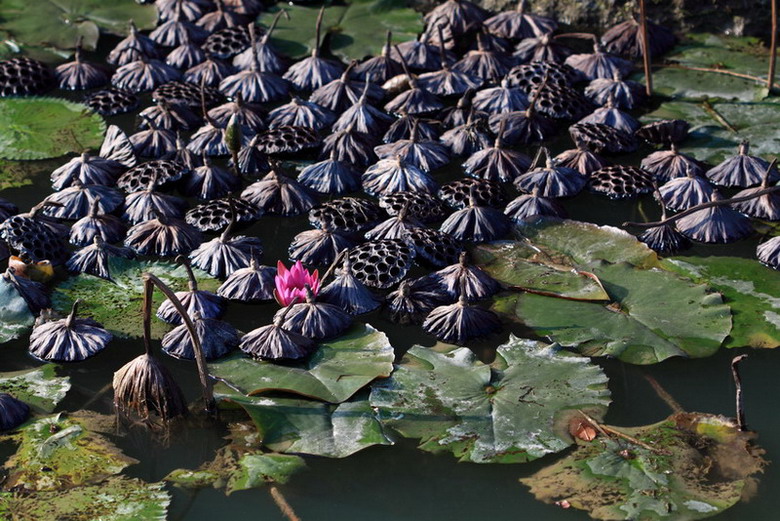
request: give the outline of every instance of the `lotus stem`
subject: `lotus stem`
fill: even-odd
[[[320,287],[324,287],[326,280],[332,275],[335,270],[341,263],[348,251],[348,248],[343,248],[337,255],[334,260],[331,264],[328,269],[320,280]]]
[[[641,40],[642,46],[643,62],[645,77],[646,89],[646,93],[648,97],[652,96],[653,85],[652,78],[652,72],[650,62],[651,58],[650,53],[649,36],[647,28],[646,7],[645,0],[639,0]]]
[[[323,5],[320,10],[316,21],[315,30],[315,46],[312,52],[312,57],[317,57],[319,54],[319,50],[321,42],[320,40],[321,34],[321,27],[324,15],[325,5]]]
[[[300,518],[296,514],[279,489],[273,484],[269,489],[269,493],[277,506],[285,517],[290,521],[300,521]]]
[[[67,318],[65,323],[67,328],[71,328],[74,321],[78,312],[78,308],[82,301],[81,299],[78,299],[73,303],[71,311]]]
[[[777,43],[777,0],[771,0],[771,32],[770,55],[769,68],[767,80],[767,88],[770,93],[773,87],[776,67]]]
[[[171,289],[157,277],[149,273],[143,273],[145,294],[144,307],[144,325],[145,345],[148,355],[151,354],[149,346],[152,296],[155,286],[164,294],[179,312],[192,340],[196,363],[207,414],[214,414],[217,410],[211,382],[208,376],[205,356],[193,323],[182,303]],[[192,270],[186,265],[190,274]]]
[[[731,363],[731,369],[736,389],[735,399],[736,397],[736,409],[738,429],[743,432],[748,430],[746,424],[744,408],[744,402],[741,378],[739,371],[739,363],[747,357],[747,354],[743,354],[735,357]]]
[[[648,382],[656,393],[670,408],[674,413],[679,413],[685,411],[680,405],[660,384],[655,378],[647,374],[643,376]]]
[[[263,37],[261,41],[265,45],[270,39],[272,33],[275,29],[281,16],[284,16],[286,20],[290,21],[290,17],[288,13],[285,9],[280,9],[275,16],[265,35]]]
[[[230,219],[227,226],[223,232],[220,236],[220,241],[225,242],[228,240],[237,220],[236,210],[234,201],[232,196],[228,196],[228,202],[230,210]]]
[[[397,45],[394,45],[393,48],[396,52],[400,59],[401,64],[405,74],[409,82],[411,88],[416,88],[416,81],[409,70],[408,65],[404,57],[400,51]]]
[[[442,25],[440,23],[436,28],[438,33],[439,39],[439,47],[440,57],[442,64],[442,70],[449,70],[449,67],[447,63],[446,56],[446,49],[445,49]]]
[[[640,228],[650,228],[669,224],[698,211],[717,206],[723,206],[746,201],[751,200],[764,195],[780,191],[780,184],[763,189],[757,191],[749,195],[725,199],[710,201],[693,207],[660,221],[643,223],[633,222],[630,221],[622,223],[622,226],[626,227],[630,226]]]
[[[176,262],[180,263],[185,269],[187,273],[188,279],[188,286],[190,291],[194,292],[198,290],[198,286],[197,281],[191,267],[188,259],[181,255],[176,258]]]

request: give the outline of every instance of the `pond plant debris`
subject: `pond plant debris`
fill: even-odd
[[[45,159],[52,190],[27,212],[0,198],[0,260],[9,260],[0,280],[0,344],[29,334],[29,352],[37,361],[75,364],[111,348],[113,336],[143,336],[144,352],[113,373],[113,401],[117,414],[156,429],[191,412],[174,375],[155,354],[154,338],[172,358],[195,362],[202,397],[196,409],[218,423],[220,407],[246,410],[248,435],[196,471],[174,471],[167,479],[176,484],[226,484],[227,493],[268,484],[273,499],[289,520],[299,519],[278,488],[303,464],[297,453],[343,457],[368,446],[391,444],[394,435],[419,439],[423,450],[452,452],[463,461],[511,463],[577,447],[524,481],[540,500],[585,510],[595,519],[700,519],[731,507],[766,463],[745,424],[738,355],[731,366],[737,387],[737,419],[679,410],[661,423],[628,429],[601,424],[609,400],[605,375],[589,356],[614,356],[627,363],[650,364],[672,357],[708,357],[735,336],[751,347],[772,347],[778,327],[764,320],[761,336],[743,334],[753,325],[741,298],[756,308],[751,316],[775,312],[771,300],[735,288],[673,256],[690,245],[730,243],[761,234],[756,272],[739,272],[741,288],[762,286],[780,268],[779,175],[762,124],[739,119],[739,110],[769,110],[759,96],[774,98],[776,12],[773,4],[772,34],[767,79],[693,62],[672,31],[648,20],[644,0],[627,21],[596,34],[559,32],[559,21],[533,13],[533,2],[521,0],[510,10],[495,14],[467,0],[442,1],[423,16],[397,1],[353,0],[313,7],[281,3],[269,10],[257,0],[117,0],[117,5],[87,6],[78,30],[56,24],[63,34],[37,35],[26,13],[0,24],[14,52],[0,63],[0,160],[10,168]],[[37,407],[30,386],[0,372],[0,429],[23,445],[52,428],[40,446],[43,459],[77,439],[95,440],[90,421]],[[120,476],[121,468],[104,476],[108,497],[137,498],[150,509],[118,519],[162,519],[170,499],[161,486]],[[724,101],[720,89],[701,99],[667,82],[671,72],[726,76],[757,96],[751,104]],[[0,517],[14,505],[28,513],[48,493],[85,495],[98,481],[86,480],[67,492],[0,485]],[[365,322],[381,315],[445,344],[394,351],[386,337]],[[579,202],[608,211],[629,204],[645,222],[623,222],[628,231],[566,219],[591,214]],[[509,326],[535,339],[510,338],[487,365],[467,348],[497,338]],[[228,322],[238,308],[267,318],[243,333]],[[546,402],[545,419],[522,425],[523,410]],[[106,55],[93,53],[103,32],[122,37]],[[281,219],[302,224],[288,245],[281,237]],[[46,515],[82,515],[55,501]],[[684,41],[701,48],[719,45],[690,34]],[[675,303],[677,318],[650,312]],[[533,389],[518,381],[550,376]],[[167,297],[152,310],[155,287]],[[162,272],[185,284],[173,291]],[[266,259],[269,251],[286,253],[288,259]]]

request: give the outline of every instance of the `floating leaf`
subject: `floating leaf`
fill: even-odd
[[[7,342],[20,336],[26,332],[34,323],[34,317],[29,308],[27,303],[11,283],[0,280],[0,344]]]
[[[750,153],[759,156],[775,155],[780,142],[776,130],[776,122],[780,116],[780,103],[769,101],[749,103],[729,102],[712,103],[708,106],[700,102],[672,101],[663,104],[655,111],[643,116],[642,121],[647,122],[663,119],[684,119],[692,125],[688,138],[680,146],[681,151],[703,161],[716,164],[728,157],[736,154],[739,143],[746,139],[751,142]],[[737,132],[729,131],[724,121],[733,127]]]
[[[57,157],[73,152],[80,153],[87,149],[100,147],[105,129],[105,123],[100,115],[96,114],[84,105],[57,98],[36,97],[34,98],[8,98],[0,99],[0,158],[18,160],[43,159]]]
[[[214,459],[200,466],[197,470],[177,469],[171,472],[164,480],[185,488],[201,488],[207,486],[224,487],[227,495],[235,491],[262,487],[272,483],[284,484],[288,482],[291,476],[306,466],[303,459],[295,455],[271,453],[263,453],[258,447],[258,435],[253,425],[244,423],[230,424],[229,444],[218,450]]]
[[[30,491],[55,490],[97,483],[110,476],[118,474],[129,465],[138,462],[126,456],[104,437],[90,430],[93,425],[89,420],[91,416],[69,416],[58,415],[37,419],[20,428],[18,433],[6,437],[18,442],[19,446],[16,453],[7,460],[4,466],[9,474],[4,487]]]
[[[733,328],[725,342],[725,347],[747,347],[774,348],[780,346],[780,283],[774,270],[764,266],[752,259],[729,257],[678,257],[663,260],[664,267],[688,277],[697,282],[705,283],[723,294],[725,302],[731,306],[733,318]]]
[[[482,463],[511,463],[529,461],[564,449],[573,443],[567,429],[572,412],[580,409],[602,418],[609,403],[609,393],[605,374],[587,359],[541,343],[511,336],[509,342],[497,348],[496,361],[489,365],[482,364],[470,349],[448,346],[445,352],[416,346],[407,352],[391,378],[372,386],[370,401],[372,406],[378,408],[383,423],[406,437],[421,438],[421,449],[432,452],[451,451],[461,460]]]
[[[516,234],[527,240],[532,244],[551,255],[566,257],[567,262],[579,267],[586,267],[594,261],[606,261],[612,263],[625,262],[643,268],[657,266],[659,261],[655,252],[639,241],[632,235],[618,228],[571,220],[563,220],[547,218],[542,218],[527,225],[516,228]]]
[[[12,188],[17,188],[32,185],[34,181],[33,177],[42,174],[48,175],[52,170],[45,163],[26,161],[12,161],[0,160],[0,190]]]
[[[82,299],[83,303],[79,309],[80,316],[93,318],[105,328],[120,337],[141,337],[142,331],[143,273],[147,272],[156,276],[175,291],[187,291],[188,281],[185,269],[172,263],[162,261],[154,262],[112,258],[109,267],[113,282],[87,274],[82,274],[68,279],[59,285],[52,294],[53,307],[66,315],[76,299]],[[216,291],[220,283],[204,272],[193,269],[200,290]],[[152,337],[159,340],[172,327],[158,320],[152,320],[151,329]],[[165,298],[159,292],[155,292],[153,299],[153,309],[157,309]]]
[[[551,253],[535,248],[528,243],[515,241],[498,241],[476,246],[472,251],[472,260],[498,281],[513,288],[576,300],[608,300],[609,298],[597,278],[588,273],[577,270],[565,259],[552,257]]]
[[[722,297],[702,284],[694,284],[672,273],[658,269],[641,270],[624,263],[612,265],[605,264],[594,269],[613,301],[609,305],[578,301],[564,300],[530,294],[509,295],[496,300],[496,309],[518,319],[541,336],[546,336],[587,356],[614,356],[625,362],[637,364],[653,364],[674,356],[704,357],[715,353],[731,329],[730,307],[723,303]]]
[[[263,13],[258,19],[258,23],[265,27],[269,27],[279,9],[285,9],[289,15],[289,21],[284,17],[280,18],[271,38],[271,42],[275,49],[295,59],[302,58],[309,55],[315,45],[315,26],[320,7],[310,7],[282,2]],[[337,26],[346,9],[344,6],[335,6],[331,5],[325,9],[321,29],[323,37],[333,27]]]
[[[9,32],[17,41],[33,46],[51,46],[63,49],[74,49],[78,38],[82,36],[85,49],[95,50],[100,30],[122,36],[126,35],[128,20],[132,19],[140,29],[151,29],[155,27],[157,17],[156,10],[152,5],[142,6],[132,0],[118,0],[111,2],[100,0],[38,0],[32,9],[30,3],[23,0],[0,0],[0,29]]]
[[[215,387],[217,398],[229,400],[244,408],[262,435],[262,441],[265,446],[276,452],[309,454],[335,458],[343,458],[372,445],[391,445],[391,441],[385,434],[376,414],[365,397],[358,398],[336,405],[305,399],[273,398],[242,395],[223,385]]]
[[[669,62],[688,67],[722,70],[762,78],[766,77],[769,54],[757,38],[732,38],[709,34],[689,34],[685,43],[679,46],[664,58]],[[704,72],[672,67],[663,67],[653,73],[653,84],[654,92],[676,98],[698,99],[707,98],[737,99],[743,101],[749,101],[761,99],[766,96],[765,84],[760,84],[753,80],[714,72]]]
[[[274,391],[285,391],[333,403],[339,403],[345,401],[374,379],[389,376],[393,368],[394,352],[386,336],[369,325],[355,325],[347,334],[332,341],[321,344],[315,353],[304,362],[283,364],[251,359],[239,353],[209,364],[209,373],[242,393],[256,395]]]
[[[27,494],[0,492],[0,519],[57,520],[143,521],[165,521],[170,498],[162,483],[149,484],[137,479],[133,479],[117,476],[95,485],[72,488],[64,490],[44,491]]]
[[[340,20],[337,27],[332,30],[330,48],[332,52],[346,60],[360,60],[368,56],[376,56],[381,54],[385,41],[383,37],[388,30],[392,32],[393,43],[399,43],[415,39],[424,28],[422,17],[420,13],[408,7],[404,0],[352,0]]]
[[[694,520],[713,516],[736,504],[765,464],[762,451],[753,444],[754,433],[740,431],[732,421],[721,416],[681,412],[663,422],[645,427],[617,429],[642,443],[638,444],[621,437],[609,438],[599,437],[589,442],[579,441],[577,450],[565,458],[520,481],[530,488],[536,498],[549,503],[565,501],[574,508],[585,510],[595,519],[610,520]]]
[[[325,11],[322,26],[322,34],[330,33],[330,48],[333,53],[347,60],[355,59],[359,60],[370,55],[379,55],[385,42],[384,35],[389,30],[393,32],[393,42],[398,43],[415,39],[424,28],[421,14],[409,8],[403,0],[352,0],[345,6],[330,5]],[[270,26],[276,12],[281,8],[286,9],[291,19],[280,18],[271,40],[278,50],[294,58],[301,58],[309,54],[314,46],[314,30],[319,8],[281,3],[259,17],[259,22],[266,27]]]
[[[24,402],[41,412],[50,413],[65,396],[71,386],[68,377],[57,377],[57,365],[48,364],[41,367],[20,371],[0,373],[0,393],[7,393]]]

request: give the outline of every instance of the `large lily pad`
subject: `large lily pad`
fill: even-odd
[[[702,357],[714,354],[731,330],[731,313],[721,296],[702,284],[695,284],[672,273],[658,269],[641,270],[624,263],[612,265],[606,264],[594,269],[613,301],[609,304],[564,300],[530,294],[509,295],[497,299],[495,306],[498,310],[518,319],[541,336],[546,336],[587,356],[612,356],[633,364],[650,364],[659,362],[673,356]]]
[[[680,150],[691,155],[697,159],[715,164],[728,157],[736,154],[739,143],[747,138],[751,144],[751,153],[764,156],[776,154],[780,141],[780,137],[777,133],[776,122],[780,116],[780,103],[775,98],[761,102],[714,102],[708,106],[701,102],[673,101],[662,104],[657,110],[646,115],[642,121],[651,121],[661,119],[684,119],[692,125],[689,136],[681,145]],[[725,123],[731,126],[735,131],[730,130]]]
[[[20,295],[12,284],[0,278],[0,344],[7,342],[20,336],[26,332],[34,323],[34,317],[29,308],[26,301]]]
[[[755,38],[733,38],[708,34],[694,34],[687,36],[686,42],[679,46],[665,57],[667,61],[687,67],[710,69],[718,69],[765,79],[768,66],[769,57],[768,50]],[[703,72],[671,67],[656,69],[653,74],[653,86],[656,93],[683,99],[717,98],[750,101],[761,99],[766,96],[765,84],[749,79],[713,72]]]
[[[0,519],[89,521],[165,521],[170,498],[162,483],[146,483],[140,480],[117,476],[95,485],[83,486],[63,490],[43,491],[26,494],[7,492],[0,492]]]
[[[389,445],[393,442],[386,436],[376,414],[365,397],[355,397],[349,401],[336,405],[305,399],[276,398],[253,396],[247,397],[221,384],[215,387],[215,394],[219,399],[228,400],[244,408],[260,432],[263,445],[276,452],[309,454],[335,458],[343,458],[372,445]]]
[[[15,160],[43,159],[57,157],[74,152],[80,153],[89,148],[98,148],[102,142],[105,129],[105,123],[101,116],[90,110],[84,105],[57,98],[38,97],[34,98],[12,98],[0,99],[0,158]]]
[[[10,33],[17,41],[34,46],[50,46],[62,49],[73,49],[79,37],[83,37],[83,46],[89,50],[94,50],[101,30],[117,35],[126,35],[128,22],[131,18],[140,29],[154,29],[157,16],[155,7],[149,5],[143,6],[132,0],[117,0],[110,2],[102,0],[37,0],[32,9],[29,2],[22,0],[0,0],[0,28]]]
[[[183,488],[198,488],[209,486],[217,488],[224,487],[227,495],[239,490],[246,490],[254,488],[260,488],[273,483],[284,484],[288,482],[292,475],[306,467],[304,460],[298,456],[289,454],[265,453],[258,449],[258,435],[253,426],[240,423],[231,425],[230,443],[218,450],[214,459],[204,464],[198,470],[176,469],[163,479]]]
[[[332,341],[321,344],[315,353],[304,362],[285,365],[251,359],[239,353],[209,364],[210,373],[242,393],[255,395],[278,391],[289,392],[333,403],[339,403],[345,401],[374,379],[389,376],[393,368],[394,352],[386,336],[369,325],[355,325],[347,334]]]
[[[639,428],[617,429],[630,437],[598,438],[590,442],[578,441],[578,449],[570,455],[529,477],[521,480],[537,498],[548,503],[559,502],[587,511],[593,518],[604,520],[694,520],[713,516],[736,504],[765,463],[762,457],[763,451],[752,444],[753,433],[741,432],[731,420],[719,416],[682,412],[674,415],[664,422]]]
[[[45,413],[50,413],[65,396],[71,385],[68,377],[57,377],[57,365],[48,364],[38,368],[12,372],[0,373],[0,393],[8,393],[39,411]]]
[[[423,29],[422,15],[407,6],[403,0],[350,0],[345,6],[337,5],[330,6],[326,9],[322,25],[322,35],[330,34],[330,51],[346,60],[356,59],[360,60],[367,56],[380,54],[385,41],[385,34],[387,30],[393,31],[393,43],[399,43],[416,38]],[[314,30],[319,8],[281,3],[259,17],[259,21],[262,25],[269,26],[276,12],[281,8],[287,10],[291,20],[280,19],[271,41],[279,50],[294,58],[301,58],[311,53],[314,46]]]
[[[563,220],[548,218],[541,218],[529,224],[516,228],[516,234],[555,259],[563,258],[565,262],[580,267],[586,267],[594,261],[606,261],[611,263],[626,262],[641,268],[657,266],[659,261],[655,252],[639,241],[632,235],[618,228],[571,220]]]
[[[569,421],[577,409],[588,410],[590,414],[602,417],[609,403],[609,393],[605,374],[587,359],[538,342],[511,337],[508,343],[498,347],[495,363],[488,365],[481,363],[470,349],[445,346],[442,351],[415,346],[407,352],[391,378],[372,386],[370,404],[379,409],[383,423],[406,437],[421,438],[421,449],[433,452],[450,451],[463,461],[482,463],[511,463],[529,461],[564,449],[572,443],[568,430]]]
[[[108,477],[118,474],[125,468],[137,461],[125,455],[104,437],[92,431],[89,417],[67,417],[60,414],[37,419],[20,428],[18,432],[4,438],[13,440],[19,443],[18,451],[6,461],[4,467],[8,472],[8,478],[4,484],[5,487],[29,491],[58,490],[97,483]]]
[[[565,259],[552,257],[549,253],[524,242],[516,241],[496,241],[496,242],[479,245],[472,250],[472,260],[498,281],[511,288],[577,300],[608,300],[609,297],[596,277],[589,273],[578,270]]]
[[[780,279],[775,271],[751,259],[730,257],[678,257],[663,260],[664,266],[680,273],[698,282],[705,283],[723,294],[725,301],[731,306],[733,317],[733,328],[724,344],[727,347],[749,347],[772,348],[780,346]]]
[[[187,273],[183,267],[167,262],[140,261],[117,258],[112,258],[109,265],[113,282],[87,274],[82,274],[68,279],[58,286],[52,294],[54,308],[65,313],[76,299],[82,299],[83,303],[79,309],[81,315],[93,318],[110,331],[120,337],[142,337],[143,273],[148,272],[155,275],[175,291],[186,291],[188,287]],[[220,282],[204,272],[193,269],[200,289],[215,291]],[[171,329],[169,325],[157,320],[152,320],[151,331],[153,338],[158,339]],[[154,310],[165,300],[160,292],[155,291],[153,300]]]

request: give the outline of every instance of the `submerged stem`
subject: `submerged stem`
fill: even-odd
[[[143,273],[145,301],[144,327],[145,341],[148,356],[150,352],[149,348],[151,305],[151,298],[155,286],[166,296],[180,314],[192,340],[196,363],[207,414],[214,414],[216,410],[216,403],[214,397],[212,385],[207,372],[206,361],[199,338],[196,332],[195,327],[189,315],[181,302],[172,290],[157,277],[149,273]]]

